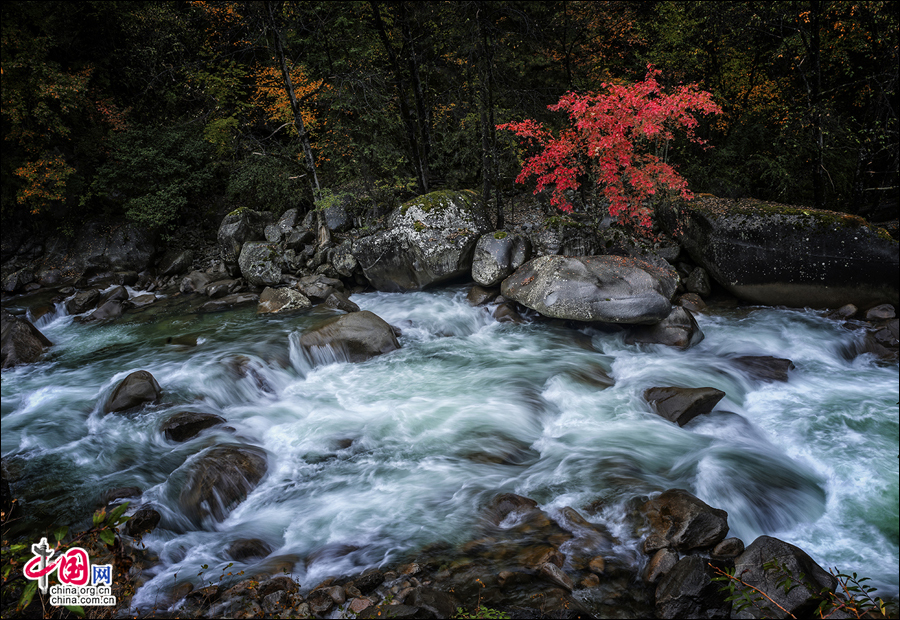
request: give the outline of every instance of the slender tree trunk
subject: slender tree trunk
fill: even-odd
[[[375,25],[383,44],[395,76],[394,80],[397,90],[401,117],[417,178],[417,186],[420,194],[427,193],[428,185],[426,171],[423,164],[416,134],[415,123],[412,117],[406,93],[406,81],[403,76],[400,62],[395,51],[388,38],[386,30],[380,14],[378,3],[373,0],[369,2],[372,8]]]
[[[479,31],[479,44],[480,52],[478,56],[480,68],[478,96],[482,143],[482,153],[483,201],[486,207],[489,203],[492,189],[495,189],[496,227],[501,230],[505,225],[501,199],[497,182],[496,145],[496,132],[493,111],[493,49],[480,9],[476,17]]]
[[[270,26],[274,34],[276,53],[284,82],[285,90],[288,95],[296,128],[300,138],[306,162],[311,178],[314,200],[318,200],[321,196],[321,188],[318,178],[314,156],[292,82],[282,39],[282,32],[276,19],[274,4],[269,1],[268,5],[270,21]],[[320,249],[330,244],[330,233],[325,224],[324,214],[323,210],[317,210],[317,241]]]
[[[419,66],[415,46],[409,25],[406,4],[401,1],[400,5],[401,17],[401,27],[407,52],[407,62],[411,78],[416,109],[416,120],[419,133],[420,159],[420,165],[422,172],[424,188],[426,192],[430,190],[430,175],[429,166],[431,146],[430,127],[430,121],[419,71]]]
[[[277,57],[284,82],[285,90],[289,98],[295,125],[300,138],[308,170],[311,176],[311,182],[315,198],[319,199],[321,190],[317,174],[314,155],[304,123],[290,75],[282,39],[282,30],[277,26],[274,4],[270,2],[268,6],[270,21],[270,27],[274,36]]]

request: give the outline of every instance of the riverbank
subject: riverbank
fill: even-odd
[[[68,514],[91,514],[98,489],[131,488],[132,510],[155,510],[160,520],[144,539],[149,554],[133,562],[128,580],[139,587],[133,609],[148,615],[204,615],[288,612],[325,614],[394,602],[392,613],[445,616],[448,601],[472,613],[479,604],[517,616],[583,614],[632,617],[685,615],[672,586],[708,570],[697,559],[726,567],[746,552],[735,544],[712,555],[720,543],[737,536],[747,549],[763,534],[795,544],[824,563],[870,576],[875,565],[890,574],[897,557],[879,554],[896,543],[872,535],[891,528],[891,462],[897,363],[877,360],[866,348],[867,334],[891,318],[837,318],[824,311],[775,309],[724,300],[714,288],[694,315],[703,339],[684,347],[629,342],[633,328],[542,318],[526,307],[496,299],[473,306],[475,288],[457,285],[407,293],[359,292],[353,271],[350,280],[327,276],[274,289],[295,289],[311,302],[308,309],[263,313],[257,300],[212,311],[208,292],[179,290],[191,274],[179,276],[147,305],[124,305],[118,318],[80,322],[97,310],[66,311],[66,299],[33,322],[54,344],[38,362],[3,371],[4,463],[12,465],[12,489],[49,524]],[[322,357],[303,340],[330,320],[355,313],[326,303],[335,295],[392,325],[398,348],[357,363]],[[264,455],[265,473],[219,516],[185,510],[185,491],[209,458],[225,448]],[[693,547],[660,531],[661,543],[652,539],[653,502],[678,487],[704,499],[702,514],[728,513],[728,533]],[[118,384],[137,369],[151,373],[160,387],[159,400],[119,414],[108,404]],[[725,395],[705,408],[695,399],[675,415],[649,389],[712,389]],[[172,421],[187,412],[211,422],[191,430]],[[868,439],[870,459],[862,459],[846,428]],[[46,480],[53,463],[67,463],[72,476]],[[149,292],[125,284],[129,303]]]

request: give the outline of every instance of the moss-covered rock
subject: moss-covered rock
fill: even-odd
[[[386,229],[358,240],[353,247],[353,254],[372,286],[379,290],[390,291],[419,290],[432,284],[467,275],[471,269],[473,252],[479,236],[488,230],[489,222],[474,192],[444,190],[418,197],[404,204],[389,215]]]
[[[848,303],[866,308],[881,303],[897,304],[900,299],[900,255],[897,242],[859,217],[842,213],[749,200],[737,201],[705,196],[691,202],[667,206],[661,210],[660,219],[698,264],[702,265],[715,280],[735,296],[754,303],[800,307],[840,307]]]

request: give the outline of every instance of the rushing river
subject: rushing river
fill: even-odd
[[[298,347],[299,333],[332,313],[324,308],[287,316],[256,317],[254,307],[201,316],[183,305],[168,313],[147,309],[102,325],[79,324],[59,309],[35,323],[55,344],[43,362],[2,372],[2,454],[31,517],[46,522],[87,522],[104,490],[135,485],[162,515],[160,526],[143,540],[161,562],[134,602],[149,605],[177,580],[220,573],[229,561],[225,549],[237,539],[260,538],[274,549],[268,559],[234,566],[250,572],[287,558],[298,581],[309,588],[327,575],[347,574],[402,559],[430,543],[465,543],[482,506],[497,493],[510,492],[534,498],[549,514],[571,505],[616,534],[625,548],[639,545],[622,517],[627,499],[679,487],[728,512],[731,534],[749,543],[762,533],[804,548],[820,565],[869,576],[884,596],[898,594],[898,366],[880,365],[868,355],[849,360],[844,353],[860,335],[815,312],[757,307],[729,309],[696,317],[707,338],[689,351],[626,344],[621,334],[571,330],[545,323],[498,324],[485,309],[468,306],[463,287],[429,292],[355,295],[353,301],[401,329],[401,350],[359,364],[308,359]],[[222,523],[206,522],[200,530],[177,511],[180,486],[197,454],[219,443],[259,445],[268,453],[268,472],[256,489]],[[641,394],[651,386],[715,387],[728,393],[712,412],[681,428],[652,413]],[[137,369],[150,370],[164,389],[163,401],[132,415],[102,414],[102,404],[118,381]],[[180,445],[165,439],[159,429],[166,415],[185,410],[213,412],[227,419],[229,428],[215,427]],[[786,356],[796,364],[787,383],[756,381],[729,360],[738,355]],[[602,370],[616,379],[607,389],[589,379]],[[598,499],[604,508],[589,514],[582,509]],[[251,372],[234,373],[236,363]]]

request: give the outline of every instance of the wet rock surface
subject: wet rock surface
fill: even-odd
[[[670,301],[675,293],[677,274],[641,260],[614,256],[593,256],[579,257],[543,256],[528,262],[503,281],[501,288],[502,295],[538,312],[544,316],[575,321],[652,325],[666,319],[673,310]]]
[[[400,345],[391,326],[370,311],[360,311],[332,318],[304,333],[300,338],[300,346],[315,358],[321,357],[347,360],[353,362],[358,362],[399,349]]]
[[[2,344],[0,350],[0,368],[10,368],[18,364],[36,362],[43,353],[45,348],[52,346],[51,342],[36,328],[26,319],[14,316],[3,308],[2,313]]]
[[[725,392],[714,388],[653,387],[644,392],[644,397],[651,405],[656,413],[668,420],[683,426],[699,415],[707,414],[725,396]]]
[[[147,404],[155,402],[159,399],[162,393],[161,387],[151,373],[141,370],[130,374],[118,384],[104,406],[104,413],[118,413],[131,411]]]
[[[268,469],[265,450],[250,446],[217,446],[204,454],[191,465],[189,474],[182,488],[179,498],[179,502],[182,512],[191,519],[200,521],[208,516],[220,522],[239,503],[245,499],[247,495],[263,477]]]

